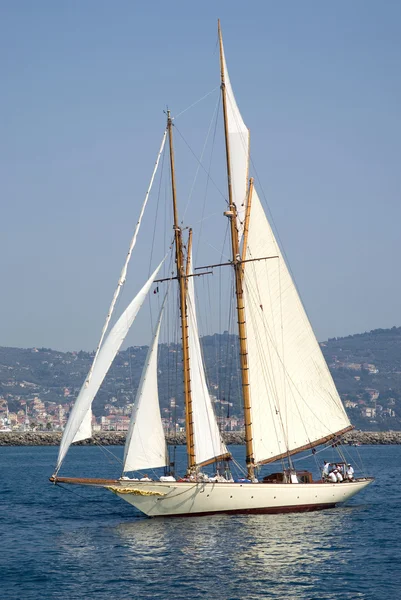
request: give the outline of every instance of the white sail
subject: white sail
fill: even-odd
[[[101,385],[135,318],[160,268],[164,261],[164,258],[146,283],[117,321],[109,333],[101,348],[91,376],[90,381],[86,380],[81,389],[71,412],[61,441],[56,469],[57,473],[72,442],[78,439],[86,439],[76,435],[81,427],[82,434],[88,433],[82,425],[83,421],[88,419],[88,413],[91,409],[91,404]]]
[[[198,465],[214,458],[229,454],[227,449],[221,438],[207,385],[200,344],[196,313],[194,282],[194,277],[188,277],[188,283],[187,300],[188,320],[189,350],[191,374],[191,391],[194,429],[194,437],[196,461]],[[189,273],[192,274],[192,267]]]
[[[230,152],[231,174],[231,179],[233,199],[237,209],[237,224],[239,235],[239,239],[241,239],[245,214],[247,194],[247,188],[249,161],[249,152],[250,138],[249,131],[245,124],[239,111],[231,85],[224,54],[224,48],[222,54],[225,76],[225,84],[227,107],[227,122]]]
[[[158,393],[157,374],[157,365],[158,343],[164,304],[163,304],[153,338],[148,351],[136,396],[125,446],[123,472],[162,467],[168,464],[168,460],[165,437],[161,418]]]
[[[315,442],[340,431],[350,425],[349,421],[294,284],[255,189],[252,195],[246,259],[251,259],[277,256],[278,258],[245,263],[244,290],[245,305],[254,453],[256,462],[267,462],[273,458]]]
[[[89,439],[92,435],[92,410],[91,406],[90,406],[83,419],[76,434],[75,434],[74,438],[72,442],[73,443],[87,439]]]

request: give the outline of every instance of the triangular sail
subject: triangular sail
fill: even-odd
[[[246,312],[247,344],[250,386],[254,456],[256,462],[266,462],[300,448],[309,447],[319,440],[329,439],[332,434],[342,431],[351,426],[293,281],[255,189],[252,196],[246,259],[277,257],[269,259],[245,263],[243,288]]]
[[[88,412],[90,413],[92,402],[100,387],[136,316],[144,301],[152,283],[165,259],[163,259],[146,283],[115,324],[108,335],[101,348],[91,376],[90,381],[86,380],[81,389],[71,412],[61,441],[56,469],[57,473],[72,442],[77,441],[77,437],[80,439],[86,439],[76,435],[81,428],[83,434],[87,434],[88,416]]]
[[[191,388],[195,450],[197,464],[203,464],[217,457],[229,456],[229,453],[221,438],[207,385],[199,338],[196,310],[194,284],[194,277],[188,277],[187,299],[189,347],[191,371]],[[192,268],[190,268],[188,275],[192,275]],[[190,263],[192,265],[191,257],[189,257]]]
[[[164,304],[164,302],[158,320],[152,342],[149,348],[136,396],[125,446],[123,472],[168,466],[168,460],[165,437],[161,418],[158,393],[157,374],[157,365],[158,343]]]
[[[228,72],[225,59],[223,45],[222,47],[222,56],[225,84],[225,89],[227,104],[227,118],[228,138],[230,150],[231,176],[231,181],[233,200],[237,210],[237,224],[240,240],[242,235],[243,230],[246,206],[250,139],[249,131],[243,120],[235,99]]]
[[[92,437],[92,410],[91,406],[90,406],[83,419],[81,424],[80,424],[79,428],[72,441],[72,443],[78,442]]]

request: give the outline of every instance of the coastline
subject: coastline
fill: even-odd
[[[0,446],[59,446],[61,438],[61,432],[0,432]],[[377,445],[401,445],[401,431],[390,431],[383,432],[351,431],[343,436],[342,441],[344,444]],[[92,439],[82,441],[75,445],[102,445],[107,446],[120,445],[124,445],[126,436],[125,432],[110,432],[104,431],[95,433]],[[243,445],[245,442],[243,432],[223,432],[223,438],[226,444],[231,445]],[[175,436],[166,434],[166,438],[169,445],[181,445],[185,444],[185,434],[179,434]]]

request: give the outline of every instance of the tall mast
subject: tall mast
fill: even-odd
[[[222,36],[220,24],[220,20],[218,20],[218,30],[220,53],[221,85],[224,120],[225,141],[228,187],[229,209],[225,214],[230,220],[230,226],[232,249],[232,259],[235,275],[235,285],[237,304],[237,311],[240,351],[240,359],[244,413],[246,453],[246,460],[248,476],[250,479],[254,479],[254,459],[253,440],[251,416],[251,406],[249,376],[248,358],[246,338],[245,306],[244,302],[243,285],[243,268],[241,261],[237,223],[237,211],[233,199],[231,169],[230,148],[228,130],[227,107],[227,103],[225,83],[225,77]],[[252,192],[252,186],[249,187],[249,197]],[[248,215],[249,221],[249,211],[247,211]]]
[[[186,438],[188,465],[188,470],[192,470],[196,464],[193,424],[193,416],[190,373],[189,343],[186,295],[187,297],[186,282],[186,271],[184,265],[183,250],[182,231],[179,225],[176,193],[175,170],[172,125],[172,121],[169,109],[167,112],[167,127],[169,139],[170,159],[174,222],[177,278],[179,285],[180,311],[181,323],[183,367],[183,377],[186,425]]]

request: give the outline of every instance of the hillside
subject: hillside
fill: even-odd
[[[401,429],[401,327],[386,330],[382,329],[341,338],[334,338],[322,343],[321,347],[350,418],[357,428],[368,430]],[[86,352],[60,352],[45,348],[24,349],[0,347],[0,417],[5,414],[7,406],[11,413],[19,414],[19,423],[24,417],[25,405],[28,404],[28,414],[35,418],[35,412],[45,414],[50,421],[62,413],[64,418],[77,394],[88,371],[93,355]],[[216,397],[216,411],[221,418],[241,416],[237,340],[236,336],[225,333],[202,337],[203,351],[211,393]],[[129,414],[147,352],[146,346],[128,348],[117,356],[94,402],[93,412],[98,417],[118,412],[125,417]],[[162,344],[160,348],[159,373],[160,399],[164,417],[174,420],[182,417],[183,409],[180,364],[181,359],[179,346]]]
[[[365,333],[352,335],[342,338],[333,338],[321,344],[322,350],[331,371],[337,387],[352,422],[359,428],[372,430],[379,429],[401,429],[401,327],[394,327],[390,329],[378,329]]]

